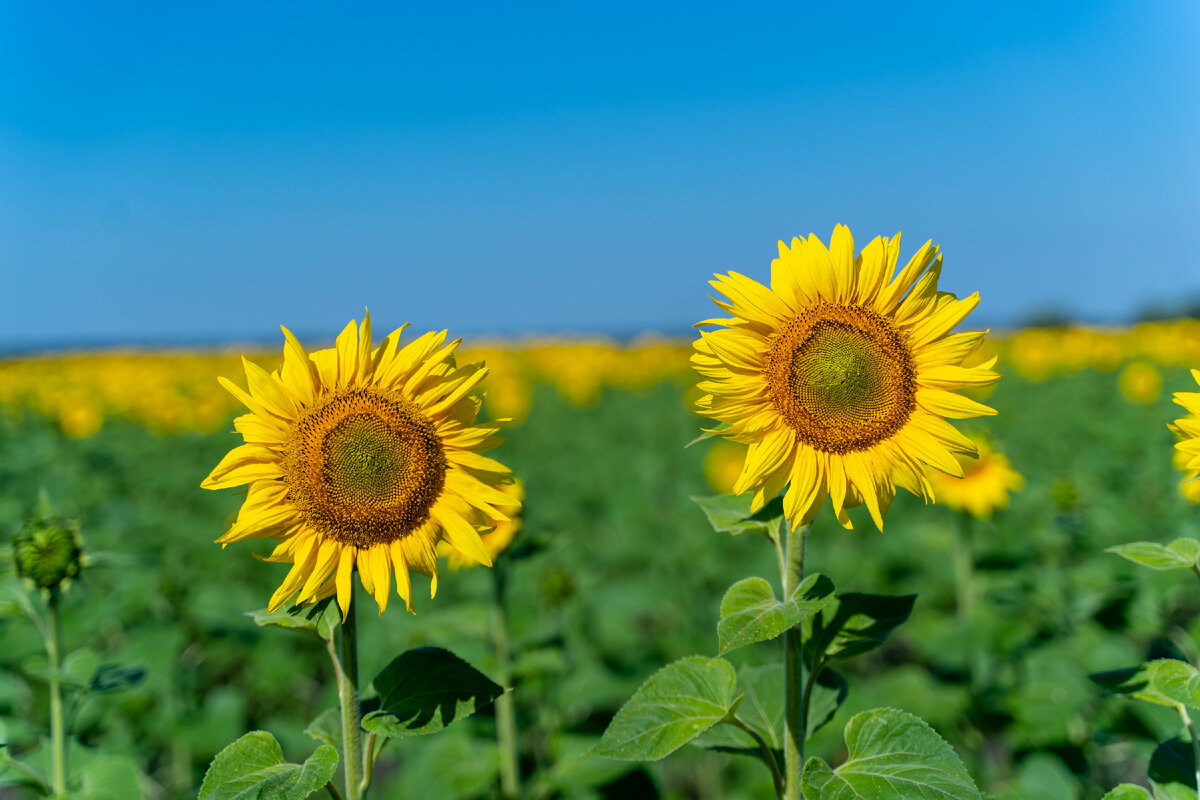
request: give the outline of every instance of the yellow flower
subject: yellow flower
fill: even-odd
[[[511,518],[500,523],[490,530],[481,534],[481,540],[493,561],[506,550],[522,527],[522,519],[521,515],[524,496],[523,485],[519,479],[511,483],[497,487],[509,497],[506,503],[498,503],[497,507]],[[438,544],[438,554],[447,558],[447,563],[452,571],[475,566],[479,563],[467,557],[444,541]]]
[[[1181,489],[1186,498],[1195,502],[1200,498],[1200,480],[1193,480],[1200,472],[1200,393],[1192,392],[1178,392],[1173,395],[1174,401],[1188,411],[1188,415],[1177,420],[1169,426],[1180,439],[1176,444],[1175,466],[1186,474]],[[1190,374],[1200,384],[1200,370],[1192,369]]]
[[[294,565],[268,603],[273,612],[298,593],[298,602],[313,602],[336,593],[343,615],[349,607],[355,566],[365,587],[384,613],[394,570],[397,592],[412,611],[410,569],[431,577],[431,597],[437,590],[437,543],[442,540],[471,559],[490,566],[492,560],[479,532],[509,518],[496,507],[513,505],[512,498],[496,488],[510,481],[509,468],[480,454],[503,441],[494,435],[506,420],[475,425],[480,401],[469,394],[488,372],[480,363],[457,367],[452,355],[460,340],[445,344],[446,332],[424,334],[398,350],[401,327],[372,349],[369,314],[358,328],[352,320],[337,338],[335,347],[308,354],[286,327],[283,366],[272,374],[243,358],[250,393],[222,378],[220,383],[251,410],[234,421],[246,443],[232,450],[201,485],[215,490],[249,483],[249,491],[234,526],[216,541],[224,545],[249,537],[272,537],[281,542],[266,560]]]
[[[959,389],[989,385],[999,379],[992,359],[971,368],[961,363],[981,345],[986,332],[950,333],[978,303],[977,293],[963,300],[936,290],[942,262],[936,247],[927,242],[895,277],[900,238],[875,238],[856,258],[850,230],[836,226],[828,249],[816,236],[779,243],[780,257],[772,262],[770,289],[733,271],[711,283],[730,300],[714,302],[734,316],[699,323],[726,327],[705,333],[694,344],[693,365],[703,378],[698,411],[729,426],[719,431],[750,448],[734,493],[753,490],[755,511],[788,485],[783,508],[792,525],[809,524],[828,496],[842,526],[852,527],[844,508],[863,502],[878,528],[898,486],[930,500],[933,496],[925,464],[962,477],[958,454],[975,455],[974,444],[943,419],[994,414],[992,409],[955,392]]]
[[[964,512],[978,519],[990,519],[994,512],[1007,507],[1010,492],[1018,490],[1024,485],[1024,476],[1012,469],[1008,457],[995,451],[987,442],[977,440],[978,454],[977,460],[960,458],[964,474],[961,479],[938,472],[931,473],[930,478],[936,493],[938,503],[942,503],[957,511]]]
[[[1119,374],[1118,383],[1121,393],[1128,402],[1135,405],[1149,405],[1158,400],[1163,388],[1163,377],[1157,368],[1151,364],[1143,361],[1134,361],[1127,365]]]

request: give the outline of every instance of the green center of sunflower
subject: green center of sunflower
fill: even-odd
[[[336,541],[361,547],[391,542],[417,529],[428,517],[430,508],[443,491],[447,462],[439,439],[431,423],[405,399],[371,388],[337,391],[318,402],[297,420],[285,444],[283,462],[290,495],[305,522]]]
[[[915,407],[915,382],[911,356],[905,340],[885,318],[865,308],[822,304],[807,309],[788,323],[774,339],[765,372],[774,407],[796,431],[800,440],[820,451],[842,453],[865,449],[894,435],[907,421]]]

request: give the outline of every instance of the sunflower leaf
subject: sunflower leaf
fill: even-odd
[[[1178,737],[1159,744],[1153,753],[1150,760],[1148,774],[1155,796],[1159,800],[1191,800],[1197,796],[1197,789],[1195,763],[1191,743]]]
[[[771,538],[778,537],[783,517],[782,498],[775,498],[757,512],[751,512],[752,496],[749,492],[741,495],[724,494],[705,497],[694,497],[690,498],[699,505],[715,531],[735,535],[750,532],[763,534]]]
[[[757,577],[746,578],[732,585],[723,598],[720,609],[721,617],[717,629],[721,655],[747,645],[776,638],[787,630],[818,613],[833,600],[833,585],[828,579],[817,574],[805,579],[797,589],[792,599],[782,602],[775,598],[771,585],[764,579]]]
[[[804,797],[808,800],[857,800],[868,797],[919,797],[925,800],[981,800],[981,795],[953,748],[925,722],[906,712],[888,707],[860,713],[851,719],[844,730],[848,758],[835,770],[819,757],[810,758],[804,766],[801,780]]]
[[[1104,552],[1113,553],[1132,562],[1155,570],[1188,569],[1195,567],[1200,559],[1200,542],[1187,538],[1179,538],[1166,545],[1144,541],[1133,542],[1108,548]]]
[[[626,760],[651,761],[660,759],[712,728],[736,710],[741,697],[736,694],[736,676],[733,666],[723,659],[691,655],[664,667],[649,678],[618,711],[599,742],[589,753],[593,755]]]
[[[1200,709],[1200,672],[1185,662],[1175,659],[1159,659],[1134,667],[1093,674],[1089,676],[1093,682],[1112,693],[1125,695],[1154,704],[1171,707],[1181,704]]]
[[[259,627],[276,627],[310,635],[326,641],[331,638],[340,618],[336,611],[330,612],[332,598],[327,598],[311,606],[296,606],[271,612],[261,609],[247,613]]]
[[[807,638],[806,647],[815,662],[823,657],[848,658],[871,650],[882,644],[894,629],[905,622],[911,614],[917,595],[894,596],[857,593],[846,593],[837,596],[836,601],[825,606],[820,614],[811,618],[812,636]]]
[[[435,733],[456,720],[472,715],[504,693],[505,689],[450,651],[435,647],[424,647],[407,651],[392,661],[374,678],[373,685],[379,696],[379,708],[364,716],[363,729],[383,736],[397,738]]]
[[[342,736],[340,712],[337,707],[326,709],[310,722],[304,731],[305,735],[321,743],[340,748]]]
[[[337,750],[329,745],[322,745],[301,765],[285,762],[280,746],[272,734],[262,731],[254,731],[243,736],[219,752],[210,765],[199,793],[198,800],[249,800],[253,798],[268,797],[278,800],[303,800],[325,785],[332,778],[338,762]]]

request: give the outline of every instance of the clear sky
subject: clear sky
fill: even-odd
[[[1125,321],[1149,303],[1177,304],[1200,294],[1200,8],[1195,0],[1118,2],[750,3],[557,2],[545,3],[11,2],[0,0],[0,351],[71,343],[277,341],[280,322],[311,339],[327,339],[369,305],[378,330],[404,322],[471,336],[533,332],[679,332],[713,312],[706,279],[730,268],[766,281],[777,240],[849,224],[858,242],[903,230],[905,257],[929,237],[944,247],[943,289],[982,293],[978,324],[1004,325],[1051,306],[1097,321]]]

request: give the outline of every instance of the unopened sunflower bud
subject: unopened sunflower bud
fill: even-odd
[[[35,519],[27,523],[13,540],[13,556],[18,574],[30,580],[40,588],[51,589],[76,576],[83,564],[82,540],[75,522],[55,517]]]

